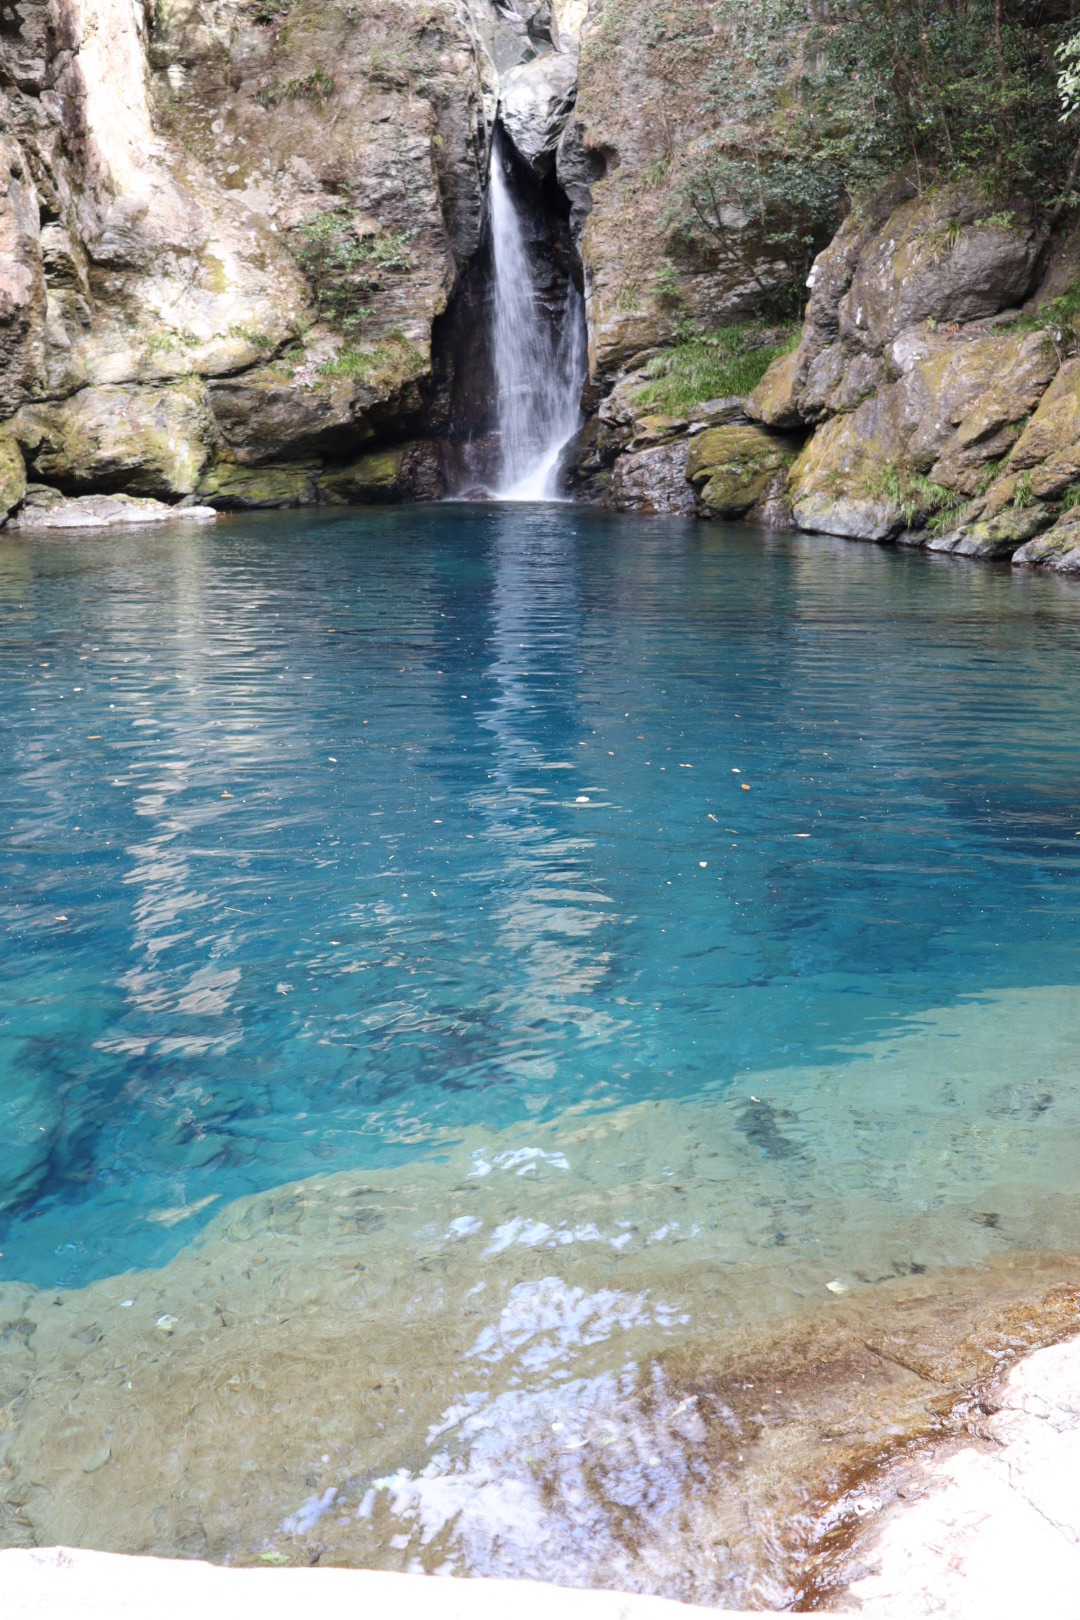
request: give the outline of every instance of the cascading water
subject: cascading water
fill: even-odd
[[[569,282],[561,321],[554,323],[544,309],[527,250],[522,221],[507,182],[507,167],[497,132],[492,148],[489,198],[492,243],[494,324],[493,350],[500,452],[499,475],[492,493],[501,500],[543,500],[557,498],[557,474],[561,452],[582,424],[580,400],[586,369],[584,307],[580,292]]]

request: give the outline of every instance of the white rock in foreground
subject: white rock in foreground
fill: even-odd
[[[67,497],[56,491],[32,486],[24,506],[6,525],[6,531],[25,531],[47,529],[108,528],[126,525],[177,521],[209,521],[217,518],[218,512],[210,506],[175,506],[156,499],[122,494]]]
[[[861,1551],[871,1572],[848,1588],[848,1598],[858,1600],[858,1612],[867,1616],[932,1615],[945,1620],[991,1620],[998,1616],[1040,1615],[1055,1620],[1080,1620],[1080,1338],[1029,1355],[1014,1368],[995,1397],[1001,1407],[985,1426],[991,1443],[932,1460],[920,1477],[926,1494],[887,1513],[874,1540]]]
[[[598,1591],[564,1589],[529,1581],[469,1580],[346,1569],[226,1569],[199,1562],[136,1557],[56,1548],[0,1552],[0,1590],[4,1620],[193,1620],[240,1620],[251,1615],[259,1620],[294,1620],[307,1614],[330,1620],[459,1620],[547,1620],[557,1613],[559,1620],[679,1620],[709,1612],[660,1598]]]

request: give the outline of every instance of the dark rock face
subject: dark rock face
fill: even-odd
[[[693,515],[697,509],[696,493],[687,478],[687,443],[685,439],[678,439],[656,447],[620,457],[616,463],[604,494],[602,504],[606,509],[649,514],[662,513]]]

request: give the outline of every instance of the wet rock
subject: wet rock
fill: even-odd
[[[686,475],[688,440],[681,438],[651,449],[621,456],[615,463],[601,503],[606,509],[644,513],[669,513],[690,515],[697,509],[695,492]]]
[[[930,538],[926,543],[927,550],[989,559],[1011,557],[1023,544],[1048,526],[1052,517],[1043,505],[1035,503],[1025,508],[1010,507],[996,516],[966,524],[952,531]]]
[[[1080,575],[1080,512],[1074,511],[1067,514],[1045,532],[1027,541],[1014,551],[1012,558],[1013,566],[1043,567],[1056,572]]]
[[[437,446],[429,441],[418,441],[371,453],[340,469],[323,472],[315,479],[320,498],[333,502],[364,504],[384,502],[438,500],[445,494],[445,482]]]
[[[503,125],[519,154],[539,173],[546,173],[555,165],[556,152],[576,97],[577,87],[577,57],[575,53],[543,55],[513,68],[503,77],[500,104]]]
[[[25,503],[5,527],[9,531],[66,530],[90,528],[100,528],[179,521],[203,522],[212,520],[218,515],[212,507],[195,504],[169,504],[155,499],[124,494],[69,497],[45,486],[30,485]]]
[[[556,152],[556,176],[559,185],[571,205],[571,230],[575,241],[579,247],[586,220],[593,207],[592,187],[605,177],[606,165],[603,156],[586,145],[583,136],[583,125],[572,116],[565,124]]]
[[[761,427],[728,425],[708,429],[692,440],[686,465],[686,475],[698,489],[702,505],[717,516],[741,516],[765,498],[778,477],[791,462],[794,452],[789,442],[779,439]]]

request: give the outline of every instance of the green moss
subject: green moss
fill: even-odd
[[[11,437],[0,438],[0,522],[4,521],[8,515],[24,498],[26,491],[26,477],[23,456],[17,443]]]
[[[753,320],[707,332],[686,336],[647,365],[646,382],[634,401],[641,410],[652,410],[683,417],[703,402],[715,398],[750,395],[772,363],[792,351],[799,339],[801,328],[793,324],[780,328]]]
[[[316,464],[286,463],[256,467],[238,466],[231,463],[218,463],[205,474],[199,486],[198,494],[223,506],[244,508],[275,507],[311,504],[316,498],[314,480],[317,469]]]
[[[369,453],[346,467],[323,473],[317,482],[322,500],[345,503],[384,500],[396,494],[405,449],[399,446],[390,449]]]

